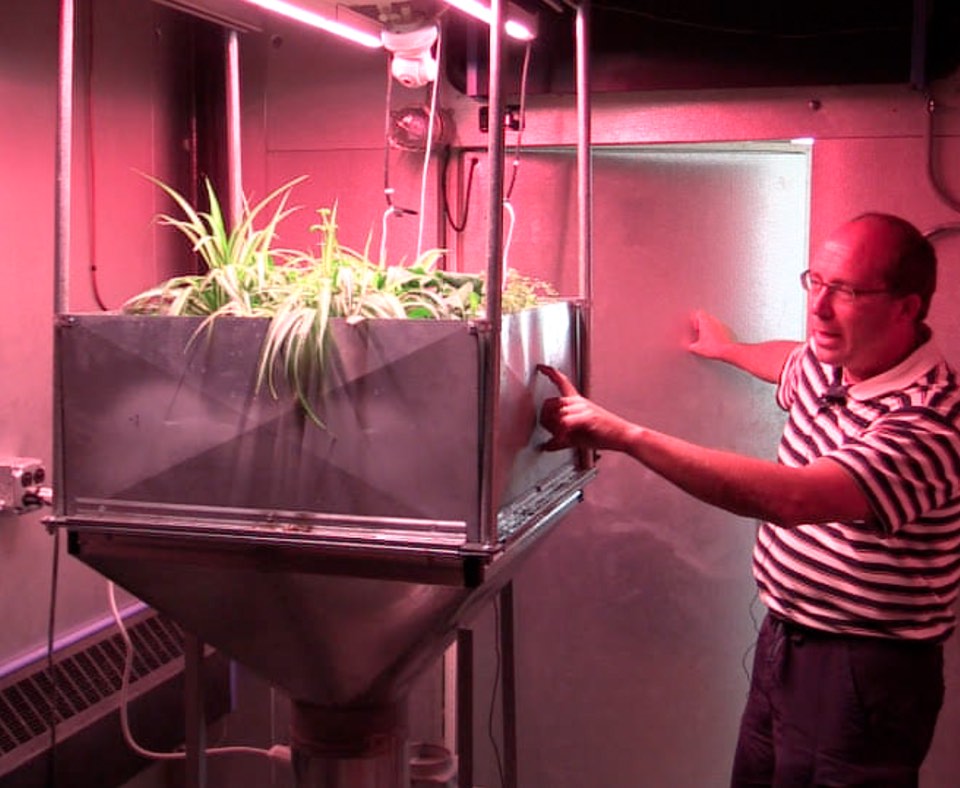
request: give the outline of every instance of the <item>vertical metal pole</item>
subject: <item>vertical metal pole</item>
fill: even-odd
[[[462,628],[457,630],[456,652],[457,656],[457,718],[456,747],[458,759],[458,786],[470,788],[474,785],[473,746],[473,634],[470,629]]]
[[[58,91],[55,174],[56,182],[55,210],[54,217],[55,241],[54,259],[55,277],[54,308],[57,315],[63,314],[69,307],[69,266],[71,237],[70,228],[73,105],[75,14],[74,0],[61,0],[60,9]]]
[[[514,612],[513,582],[509,581],[499,594],[501,607],[499,639],[500,639],[503,681],[502,686],[502,706],[504,765],[504,788],[517,788],[518,783],[517,762],[516,681],[515,661]]]
[[[53,307],[56,319],[69,309],[70,220],[71,188],[74,62],[75,54],[75,9],[73,0],[60,0],[58,90],[56,125],[54,233],[55,238]],[[54,401],[52,418],[54,439],[53,470],[55,483],[63,484],[63,452],[60,438],[62,434],[61,371],[55,350],[52,374]],[[57,493],[54,500],[54,510],[57,517],[64,514],[64,498]],[[64,329],[58,325],[57,332]]]
[[[457,748],[457,723],[458,719],[457,674],[458,655],[456,641],[445,650],[442,658],[443,672],[442,695],[442,721],[443,745],[450,753],[455,753]]]
[[[488,547],[497,543],[497,503],[494,497],[494,481],[496,477],[496,464],[495,437],[498,432],[501,357],[503,261],[503,211],[504,111],[502,93],[503,28],[504,22],[503,5],[500,0],[493,0],[491,7],[493,14],[490,27],[489,93],[489,127],[488,160],[490,184],[488,206],[486,316],[490,324],[489,343],[484,384],[483,445],[483,467],[480,515],[480,541]]]
[[[576,19],[576,68],[578,127],[577,150],[578,174],[579,271],[579,288],[584,307],[584,326],[586,339],[581,350],[582,363],[580,386],[583,393],[589,397],[591,374],[591,355],[589,351],[589,340],[591,335],[593,292],[592,225],[592,199],[591,106],[589,64],[589,22],[590,0],[583,0],[578,5]]]
[[[185,769],[185,788],[204,788],[206,784],[206,726],[203,678],[203,643],[193,635],[185,634],[184,639],[185,671],[185,744],[186,748]]]
[[[232,226],[238,224],[242,215],[243,197],[241,139],[241,101],[239,51],[239,33],[235,30],[229,30],[227,34],[226,47],[226,93],[228,176],[229,201]]]
[[[486,316],[490,324],[489,343],[484,384],[483,451],[483,468],[480,515],[480,542],[488,547],[497,543],[497,502],[494,498],[494,484],[497,460],[495,448],[495,437],[498,433],[501,356],[503,264],[503,173],[505,145],[504,116],[505,112],[502,95],[502,73],[504,22],[503,3],[499,0],[492,0],[491,9],[489,73],[489,130],[488,153],[489,179],[487,251]]]

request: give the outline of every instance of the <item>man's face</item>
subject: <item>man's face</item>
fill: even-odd
[[[847,223],[831,235],[811,264],[812,277],[828,286],[811,287],[808,294],[808,333],[813,339],[817,357],[821,362],[845,368],[847,381],[854,382],[880,374],[900,362],[914,347],[916,332],[914,318],[918,301],[916,296],[900,297],[886,291],[885,270],[889,262],[889,238],[883,227],[867,221]],[[852,300],[830,289],[829,285],[845,285],[858,293]]]

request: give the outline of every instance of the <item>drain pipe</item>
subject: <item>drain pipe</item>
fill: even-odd
[[[407,700],[403,699],[393,703],[368,707],[336,707],[322,706],[302,701],[293,701],[290,725],[293,766],[296,788],[410,788],[410,773],[407,746]]]

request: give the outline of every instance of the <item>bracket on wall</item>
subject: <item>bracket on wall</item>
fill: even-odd
[[[521,131],[521,117],[519,105],[507,105],[505,109],[504,118],[504,128],[514,131]],[[485,104],[479,108],[479,128],[482,133],[487,133],[489,130],[489,106]]]

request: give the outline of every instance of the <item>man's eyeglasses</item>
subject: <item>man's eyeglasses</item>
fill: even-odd
[[[806,269],[800,276],[801,284],[804,290],[815,296],[825,289],[834,299],[846,303],[853,303],[858,297],[893,292],[888,289],[866,289],[856,288],[843,283],[832,283],[826,282],[819,276]]]

